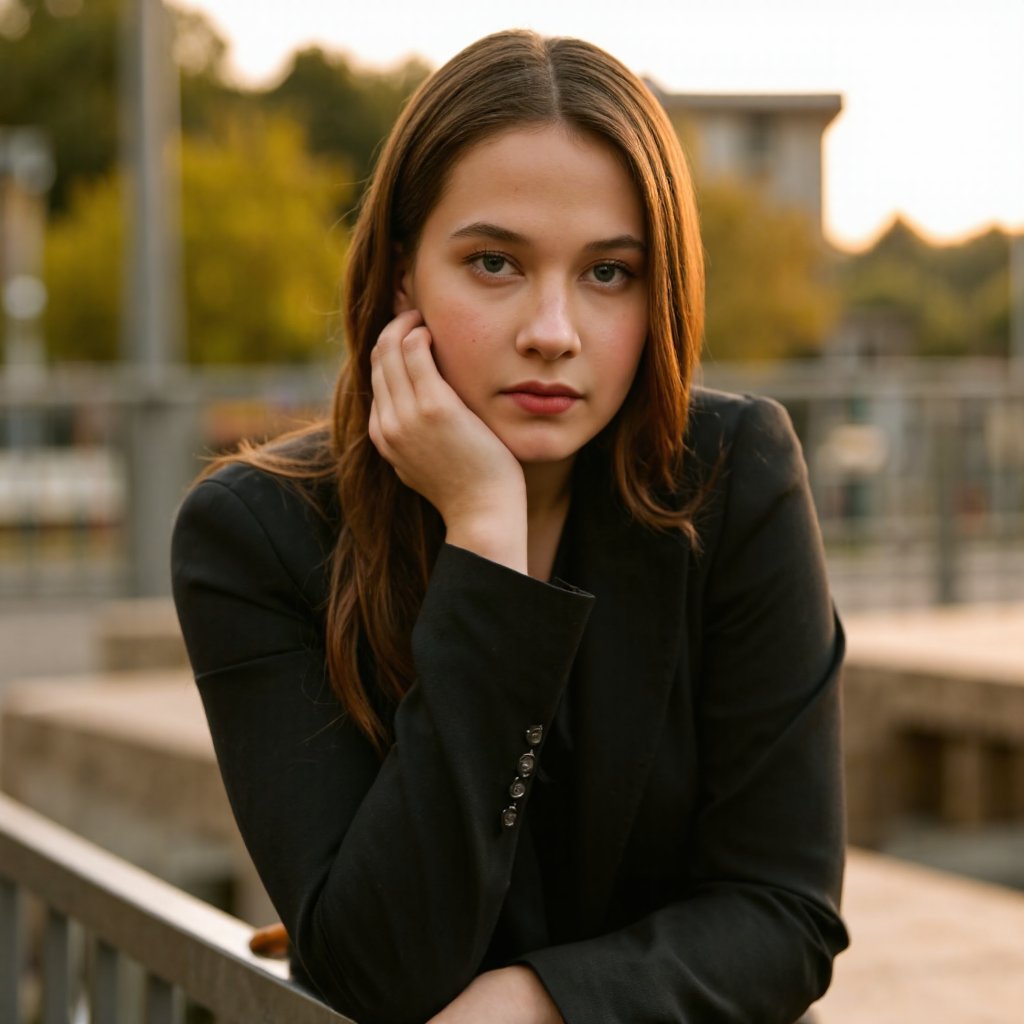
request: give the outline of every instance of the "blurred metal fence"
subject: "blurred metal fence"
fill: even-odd
[[[833,587],[841,607],[864,608],[1024,598],[1024,366],[1000,361],[904,361],[856,366],[827,362],[753,367],[717,367],[707,373],[708,382],[724,389],[769,394],[787,405],[802,440],[827,550]]]
[[[190,1002],[211,1012],[187,1017],[226,1024],[353,1024],[291,980],[287,964],[257,957],[248,948],[254,929],[110,854],[0,794],[0,1019],[6,1024],[66,1024],[70,1021],[183,1024]]]
[[[771,395],[787,405],[804,445],[838,603],[847,608],[886,607],[956,601],[1024,599],[1024,368],[1003,362],[904,361],[853,366],[825,360],[805,363],[710,365],[702,373],[707,387]],[[175,369],[156,384],[125,369],[70,366],[27,381],[0,374],[0,597],[33,594],[126,594],[133,590],[132,564],[139,551],[162,560],[173,507],[206,456],[229,447],[246,435],[268,436],[302,420],[327,404],[333,371],[323,367],[204,370]],[[153,466],[167,496],[132,530],[132,514],[154,485],[134,483],[132,466]]]

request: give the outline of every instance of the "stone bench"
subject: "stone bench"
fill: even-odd
[[[1024,823],[1024,604],[962,606],[847,618],[848,654],[843,675],[848,821],[851,841],[872,847],[882,842],[894,821],[909,813],[923,814],[953,826],[972,827],[998,821]]]
[[[96,625],[100,668],[109,671],[144,670],[180,667],[187,667],[188,659],[173,603],[170,598],[135,598],[105,602],[98,611]]]
[[[131,672],[19,683],[9,687],[0,711],[0,790],[62,825],[177,886],[221,904],[251,924],[265,924],[275,916],[238,835],[223,788],[198,694],[188,669],[151,672]]]

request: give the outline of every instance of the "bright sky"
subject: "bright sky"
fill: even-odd
[[[822,91],[843,93],[844,110],[825,135],[825,229],[836,243],[849,247],[866,246],[899,210],[934,240],[950,240],[995,224],[1024,231],[1024,0],[619,0],[517,0],[513,3],[485,4],[463,0],[291,0],[286,4],[240,0],[179,0],[181,5],[204,10],[232,44],[232,66],[239,80],[262,84],[283,73],[291,50],[310,43],[345,51],[362,63],[386,67],[415,52],[437,66],[479,36],[507,27],[529,27],[546,34],[570,34],[594,41],[671,92]]]

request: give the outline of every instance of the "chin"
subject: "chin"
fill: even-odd
[[[507,446],[520,464],[551,464],[571,460],[581,448],[563,444],[541,443],[511,443],[505,442]]]
[[[582,425],[539,419],[531,423],[488,423],[488,425],[522,465],[563,463],[571,460],[594,436],[590,429],[580,429]]]

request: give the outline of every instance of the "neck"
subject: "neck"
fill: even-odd
[[[527,541],[528,573],[541,581],[550,579],[560,537],[569,508],[571,488],[570,484],[572,464],[571,458],[564,463],[523,465],[527,496]]]
[[[524,464],[523,469],[527,498],[527,514],[529,522],[537,522],[564,515],[569,503],[571,487],[572,458],[563,462]]]

